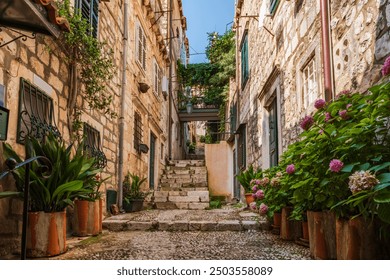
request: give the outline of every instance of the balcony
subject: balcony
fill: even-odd
[[[219,112],[219,105],[215,104],[206,103],[203,97],[192,97],[191,99],[183,100],[179,101],[179,117],[180,121],[184,122],[199,121],[220,121]]]

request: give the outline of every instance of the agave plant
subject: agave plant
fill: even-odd
[[[90,159],[84,156],[81,149],[78,149],[73,157],[71,153],[73,145],[67,147],[62,139],[58,139],[53,135],[49,133],[41,143],[36,138],[27,138],[25,143],[26,153],[30,157],[43,156],[49,159],[52,165],[52,173],[48,176],[40,176],[40,170],[42,166],[39,161],[31,163],[30,179],[30,211],[41,211],[50,212],[63,211],[68,205],[72,205],[73,201],[76,197],[88,196],[92,189],[84,188],[84,183],[90,176],[94,176],[98,170],[90,168],[94,165],[94,159]],[[17,195],[23,197],[25,170],[24,168],[20,168],[12,172],[16,184],[17,192],[13,193],[7,192],[3,193],[0,197],[4,197],[12,195]],[[22,160],[9,144],[3,143],[5,157],[13,157],[19,164]]]

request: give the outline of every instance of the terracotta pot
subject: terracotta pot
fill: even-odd
[[[309,240],[309,235],[308,222],[306,221],[302,221],[302,230],[303,236],[301,237],[305,240]]]
[[[381,258],[380,256],[381,252],[375,229],[374,223],[370,220],[366,220],[362,217],[358,217],[351,220],[337,219],[336,226],[337,259],[344,260],[368,260]]]
[[[79,236],[98,235],[100,231],[100,204],[99,200],[94,201],[76,200],[74,204],[73,232],[73,235]]]
[[[28,215],[27,242],[27,257],[49,257],[58,255],[66,252],[66,211],[61,212],[55,212],[51,213],[39,212],[29,212]]]
[[[250,203],[254,202],[254,196],[253,198],[252,193],[246,193],[245,196],[247,205],[249,208]]]
[[[279,212],[274,212],[273,219],[273,227],[277,227],[280,228],[281,224],[281,213]]]
[[[294,238],[294,221],[290,220],[289,219],[290,216],[293,209],[293,207],[283,207],[282,210],[281,216],[281,220],[280,237],[285,240],[293,240]]]
[[[307,211],[308,226],[309,234],[309,240],[310,252],[312,256],[316,259],[327,259],[328,255],[326,246],[325,237],[322,226],[323,220],[323,212]]]
[[[103,212],[103,200],[101,199],[99,199],[99,233],[102,233],[102,228]]]

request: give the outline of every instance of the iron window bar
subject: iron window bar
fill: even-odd
[[[84,123],[84,146],[83,148],[86,153],[91,157],[95,158],[96,162],[96,166],[99,168],[103,168],[107,166],[107,158],[104,153],[101,149],[100,132],[96,129],[86,123]]]

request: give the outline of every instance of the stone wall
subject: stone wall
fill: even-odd
[[[238,0],[236,8],[235,22],[237,46],[237,61],[240,62],[240,46],[245,29],[248,29],[250,77],[244,89],[238,82],[238,89],[240,100],[240,123],[247,123],[248,130],[247,139],[247,164],[259,165],[265,168],[269,167],[269,129],[268,125],[269,105],[276,96],[279,121],[278,131],[280,154],[286,149],[288,145],[296,140],[301,131],[299,123],[302,118],[314,110],[314,98],[308,105],[303,102],[307,97],[303,95],[303,74],[302,70],[312,58],[316,69],[316,78],[318,89],[318,98],[324,98],[321,34],[320,0],[280,1],[276,11],[273,16],[266,16],[263,23],[265,27],[259,27],[259,22],[252,16],[259,13],[262,0]],[[331,1],[331,29],[335,95],[345,89],[364,91],[379,79],[381,65],[390,52],[389,42],[390,36],[390,6],[388,0],[374,0],[352,1]],[[237,81],[240,77],[240,65],[237,64]]]

